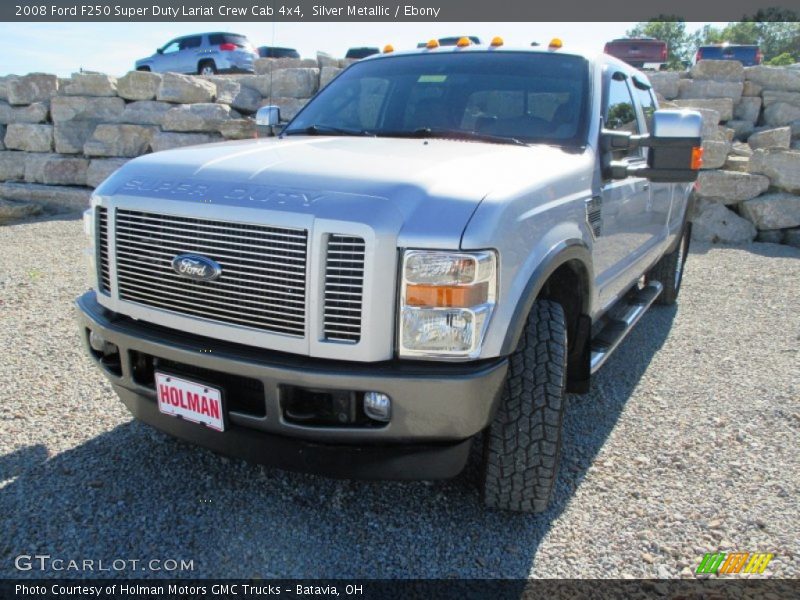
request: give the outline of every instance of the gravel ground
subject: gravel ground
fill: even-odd
[[[595,379],[591,394],[569,398],[561,474],[553,508],[541,517],[485,512],[464,477],[444,483],[394,483],[337,481],[270,470],[185,445],[134,422],[80,349],[71,300],[84,289],[83,237],[79,220],[42,220],[0,228],[0,531],[0,577],[40,574],[14,570],[14,556],[39,553],[67,559],[193,559],[195,577],[676,577],[689,574],[703,553],[716,550],[767,551],[776,555],[766,574],[799,577],[800,393],[800,250],[763,243],[744,248],[697,247],[690,256],[679,306],[651,310]]]

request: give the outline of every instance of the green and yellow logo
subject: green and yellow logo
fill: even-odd
[[[738,574],[742,573],[747,574],[759,574],[764,572],[775,555],[771,553],[756,553],[740,552],[730,553],[719,552],[715,553],[706,553],[696,570],[695,574],[714,574],[723,575]]]

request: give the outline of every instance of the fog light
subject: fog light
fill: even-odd
[[[389,396],[385,394],[377,392],[366,392],[364,396],[364,411],[366,415],[372,419],[380,421],[387,422],[391,419],[391,400]]]
[[[100,353],[104,353],[106,349],[106,340],[99,334],[95,331],[91,329],[89,336],[89,343],[92,349]]]

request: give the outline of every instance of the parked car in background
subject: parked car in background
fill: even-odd
[[[300,54],[296,49],[290,48],[278,47],[262,46],[257,49],[259,57],[266,58],[293,58],[300,59]]]
[[[480,45],[481,41],[479,37],[475,36],[455,36],[451,37],[438,38],[439,46],[456,46],[459,39],[466,37],[470,40],[473,45]],[[422,48],[426,46],[428,42],[421,42],[417,44],[417,48]]]
[[[350,59],[362,59],[372,55],[380,53],[379,48],[375,47],[356,47],[348,49],[345,58]]]
[[[619,38],[605,44],[604,52],[619,59],[636,68],[662,69],[666,64],[668,59],[668,47],[666,42],[648,37],[640,38]]]
[[[254,46],[245,35],[222,32],[211,32],[180,37],[172,40],[162,47],[157,49],[154,55],[136,61],[135,70],[161,72],[194,73],[209,75],[221,72],[253,72],[253,61],[258,55]]]
[[[697,51],[695,57],[696,61],[713,59],[714,60],[735,60],[741,62],[743,66],[754,66],[762,63],[763,56],[758,45],[744,45],[723,43],[723,44],[700,46]]]

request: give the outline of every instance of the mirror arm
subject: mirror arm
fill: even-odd
[[[617,150],[635,150],[641,147],[645,147],[650,145],[650,134],[635,135],[627,132],[603,129],[601,132],[601,146],[603,151],[606,152]]]

